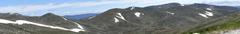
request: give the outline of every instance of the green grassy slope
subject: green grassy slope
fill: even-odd
[[[191,34],[196,33],[205,34],[210,33],[214,31],[220,31],[227,30],[231,30],[240,28],[240,13],[235,13],[237,14],[234,14],[230,16],[226,17],[229,19],[222,19],[226,21],[217,21],[220,22],[224,22],[221,24],[214,24],[212,25],[211,23],[211,26],[207,25],[200,26],[198,27],[194,30],[193,30],[186,32],[182,33],[185,34]]]
[[[240,21],[229,21],[229,22],[222,24],[217,25],[203,29],[201,29],[197,31],[193,32],[194,33],[198,33],[207,34],[205,33],[216,31],[229,30],[240,28]]]

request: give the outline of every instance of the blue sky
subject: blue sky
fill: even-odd
[[[175,2],[183,4],[184,4],[201,3],[217,5],[230,6],[240,6],[240,0],[0,0],[0,13],[19,13],[24,15],[33,16],[40,16],[46,13],[52,12],[50,13],[52,13],[63,16],[64,15],[75,15],[79,14],[96,13],[101,13],[109,9],[114,8],[125,8],[133,6],[140,7],[142,7],[154,5],[159,5],[169,3]]]

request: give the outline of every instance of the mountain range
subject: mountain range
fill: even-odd
[[[42,16],[25,16],[20,14],[0,13],[0,33],[3,34],[195,34],[197,33],[198,34],[198,30],[206,29],[206,28],[221,24],[225,24],[229,22],[230,21],[238,21],[240,15],[239,10],[240,12],[240,9],[236,7],[224,6],[220,6],[204,4],[200,4],[198,3],[187,5],[176,3],[167,3],[169,4],[157,5],[150,6],[144,7],[130,7],[122,9],[120,8],[114,8],[104,12],[100,14],[86,14],[82,15],[66,16],[60,16],[50,13],[48,13]]]
[[[86,19],[90,17],[93,17],[97,15],[97,13],[87,13],[89,14],[85,14],[73,15],[68,15],[64,16],[65,18],[73,21],[77,21]]]

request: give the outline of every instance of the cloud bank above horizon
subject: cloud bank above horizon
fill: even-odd
[[[1,0],[0,3],[0,13],[19,13],[24,15],[35,16],[39,16],[44,14],[47,13],[51,12],[52,13],[63,16],[64,15],[74,15],[78,14],[95,13],[101,13],[109,9],[114,8],[126,8],[131,6],[142,7],[154,5],[159,5],[164,4],[176,2],[175,3],[187,4],[200,3],[216,5],[227,6],[240,6],[240,4],[237,3],[240,3],[240,0],[67,0],[69,1],[63,0],[29,0],[31,1],[27,0],[21,0],[23,1],[14,0]]]

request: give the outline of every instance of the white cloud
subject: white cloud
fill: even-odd
[[[217,5],[230,6],[240,6],[239,2],[240,4],[240,0],[100,0],[103,1],[121,1],[133,4],[133,6],[139,6],[141,7],[153,5],[158,5],[162,4],[171,3],[175,2],[183,4],[188,4],[199,3],[203,3],[208,4]],[[139,5],[139,4],[140,4],[141,5]]]
[[[239,2],[240,4],[240,0],[238,1],[230,1],[218,2],[210,2],[206,4],[210,4],[215,5],[226,6],[240,6]]]
[[[47,10],[60,8],[69,7],[87,7],[101,5],[112,3],[116,3],[117,2],[113,2],[107,1],[109,2],[81,2],[69,3],[55,4],[52,3],[39,5],[25,5],[11,6],[5,6],[0,8],[0,13],[14,13],[27,12],[35,11],[40,10]]]
[[[198,3],[203,3],[216,5],[220,5],[235,6],[240,6],[240,4],[237,3],[240,3],[240,0],[99,0],[97,1],[84,2],[80,2],[64,3],[60,3],[56,4],[52,3],[47,4],[35,5],[25,5],[9,6],[2,6],[0,9],[0,13],[9,13],[7,12],[14,13],[18,13],[29,12],[43,10],[49,10],[61,8],[75,7],[89,7],[108,4],[114,5],[121,4],[130,4],[126,6],[133,6],[142,7],[154,5],[159,5],[169,3],[175,2],[183,4],[187,4]],[[89,13],[87,12],[85,11],[85,13]],[[110,8],[108,7],[107,7],[105,8]],[[78,11],[83,11],[81,10],[80,10]],[[69,12],[67,13],[72,13],[70,12]],[[98,8],[97,6],[96,8]],[[113,8],[112,6],[111,8]],[[87,9],[89,8],[85,8]]]

